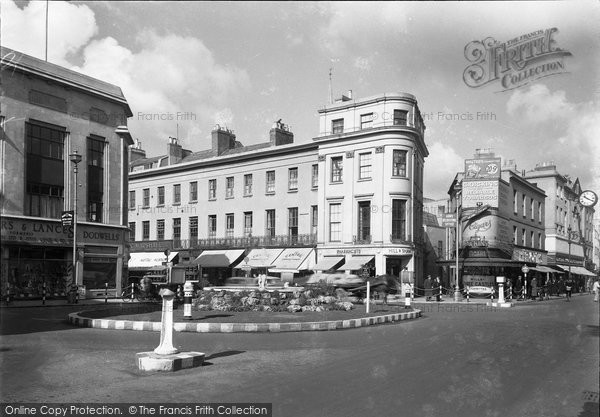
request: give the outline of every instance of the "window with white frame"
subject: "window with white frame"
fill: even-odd
[[[173,204],[180,204],[181,202],[181,185],[179,184],[175,184],[174,187]]]
[[[226,180],[226,198],[233,198],[234,196],[234,177],[227,177]]]
[[[156,226],[157,228],[157,240],[164,240],[165,234],[164,236],[165,228],[165,220],[163,219],[158,219],[157,222]]]
[[[165,190],[164,186],[159,186],[157,189],[157,205],[159,206],[163,206],[165,203]]]
[[[294,242],[297,238],[298,234],[298,208],[296,207],[291,207],[293,208],[288,208],[288,235]]]
[[[135,209],[136,205],[136,194],[135,190],[131,190],[130,192],[129,190],[129,209]]]
[[[130,242],[134,242],[136,238],[136,223],[134,222],[129,222],[129,238]]]
[[[276,214],[274,209],[268,209],[267,211],[266,209],[265,235],[268,237],[274,237],[275,235],[275,216]]]
[[[344,129],[344,119],[336,119],[331,122],[332,124],[332,134],[339,134],[343,133]]]
[[[250,210],[250,212],[244,212],[244,236],[247,237],[252,235],[253,221],[253,214]]]
[[[331,203],[329,206],[329,242],[341,242],[342,224],[342,218],[341,203]]]
[[[515,226],[513,226],[513,242],[514,244],[518,244],[518,228]]]
[[[407,177],[407,151],[403,150],[393,150],[393,163],[392,176],[399,177]]]
[[[191,216],[189,219],[189,238],[194,241],[198,239],[198,217],[196,216]]]
[[[318,232],[318,207],[317,205],[313,205],[312,207],[311,205],[311,234],[316,235]]]
[[[266,192],[267,194],[271,194],[275,193],[275,171],[267,171],[266,174]]]
[[[526,246],[527,235],[526,230],[524,227],[522,230],[522,240],[521,244],[522,246]]]
[[[535,200],[532,198],[531,197],[530,204],[530,210],[531,220],[534,221],[535,219]]]
[[[369,153],[359,153],[359,179],[371,179],[372,173],[372,153],[368,152]]]
[[[402,125],[406,126],[407,125],[408,115],[408,111],[395,109],[394,112],[394,119],[393,121],[394,125]]]
[[[181,238],[181,218],[173,218],[173,240],[180,240]]]
[[[192,202],[196,202],[198,198],[198,185],[197,181],[192,181],[194,182],[190,182],[190,188],[189,201]]]
[[[289,168],[288,173],[288,190],[291,191],[296,191],[298,188],[298,169],[299,168],[295,167],[293,168]]]
[[[210,238],[214,238],[216,237],[217,229],[217,216],[215,215],[209,215],[208,218],[208,237]]]
[[[252,190],[253,186],[253,175],[251,174],[245,174],[244,177],[244,195],[247,196],[251,196],[253,192]]]
[[[144,189],[143,190],[143,207],[145,208],[149,207],[150,195],[150,189],[148,188]]]
[[[226,216],[226,237],[233,237],[234,235],[234,214],[232,213],[227,213]]]
[[[360,116],[361,130],[367,129],[373,127],[373,113],[367,113],[369,114],[364,114]]]
[[[150,234],[150,221],[143,221],[142,224],[142,239],[145,240],[149,240]]]
[[[331,182],[333,183],[342,182],[343,174],[343,157],[339,156],[337,157],[332,157],[331,160]]]
[[[215,200],[216,198],[217,184],[216,179],[209,179],[208,184],[208,199],[211,200]]]
[[[314,188],[318,188],[318,164],[314,164],[313,166],[312,164],[311,183],[311,187]]]

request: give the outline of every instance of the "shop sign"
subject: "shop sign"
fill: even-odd
[[[341,256],[346,255],[351,255],[374,256],[378,254],[386,255],[388,256],[392,255],[403,256],[412,256],[414,252],[412,248],[402,248],[394,247],[392,248],[365,248],[343,249],[322,249],[319,251],[322,255],[327,256],[337,255]]]
[[[501,158],[485,158],[483,159],[473,159],[465,160],[465,180],[499,179],[501,171]]]
[[[154,251],[163,251],[166,249],[173,249],[173,245],[172,240],[166,240],[162,241],[150,241],[134,242],[130,242],[130,249],[135,252]]]
[[[464,226],[463,236],[462,239],[465,244],[469,244],[475,241],[486,241],[491,246],[502,246],[511,241],[509,232],[510,226],[507,220],[493,214],[485,214],[476,218],[476,220],[468,221]]]
[[[528,249],[518,248],[514,248],[512,256],[512,260],[526,262],[544,264],[546,263],[545,255],[544,253]]]
[[[486,181],[463,181],[462,186],[462,205],[464,209],[469,208],[475,208],[484,205],[488,205],[492,208],[498,208],[499,198],[499,180],[488,180]]]
[[[386,248],[382,250],[382,254],[385,255],[413,255],[413,250],[410,248]]]
[[[72,245],[73,241],[73,226],[64,226],[61,221],[30,220],[13,218],[3,218],[1,222],[0,237],[3,242],[9,242],[31,244],[35,245],[68,246]],[[106,243],[121,244],[123,235],[122,230],[108,229],[86,225],[79,225],[77,242],[81,244],[94,243]]]

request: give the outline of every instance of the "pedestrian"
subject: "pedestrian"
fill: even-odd
[[[574,287],[574,282],[570,276],[569,276],[565,282],[565,291],[567,300],[565,301],[570,301],[572,293],[573,285]]]
[[[592,286],[592,290],[594,294],[594,302],[599,302],[600,284],[597,278],[595,280]]]
[[[426,298],[426,301],[430,301],[432,293],[432,282],[431,275],[428,275],[424,282],[424,290]]]
[[[536,299],[538,291],[537,284],[537,280],[534,275],[531,281],[531,299],[534,300]]]

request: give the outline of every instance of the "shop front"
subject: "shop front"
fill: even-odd
[[[205,250],[191,263],[198,266],[200,276],[207,284],[216,286],[223,285],[227,278],[234,276],[234,267],[238,265],[243,259],[245,251],[244,249],[225,249],[221,250]]]
[[[269,268],[269,274],[279,274],[282,281],[292,284],[297,280],[311,274],[315,265],[315,253],[313,248],[287,248],[276,258],[274,268]]]
[[[275,266],[275,260],[280,256],[284,249],[277,249],[257,248],[251,250],[244,256],[243,260],[236,265],[235,272],[239,272],[241,276],[250,277],[256,277],[259,275],[268,273],[268,268],[271,268]]]
[[[385,274],[389,274],[406,280],[414,283],[415,270],[414,255],[414,250],[409,247],[362,247],[358,248],[329,248],[317,249],[318,255],[318,262],[313,268],[320,271],[333,270],[366,277],[372,277]]]
[[[108,287],[110,295],[115,295],[115,289],[120,287],[124,269],[123,257],[125,246],[125,228],[120,227],[87,223],[78,223],[77,232],[77,247],[75,252],[76,264],[76,275],[73,270],[73,226],[63,226],[59,220],[44,220],[27,218],[4,216],[2,220],[1,234],[2,246],[1,257],[2,265],[0,281],[3,295],[10,294],[12,298],[21,299],[45,297],[62,297],[66,295],[67,288],[75,282],[80,288],[81,296],[104,296]]]

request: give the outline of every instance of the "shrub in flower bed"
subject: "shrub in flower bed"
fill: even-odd
[[[324,311],[339,310],[347,311],[353,309],[353,304],[338,296],[332,295],[332,292],[324,292],[318,288],[301,292],[301,291],[287,293],[260,291],[255,290],[230,292],[222,291],[200,291],[198,297],[194,302],[194,308],[199,311],[231,311],[235,312],[252,311],[295,312],[313,311],[318,312]]]

